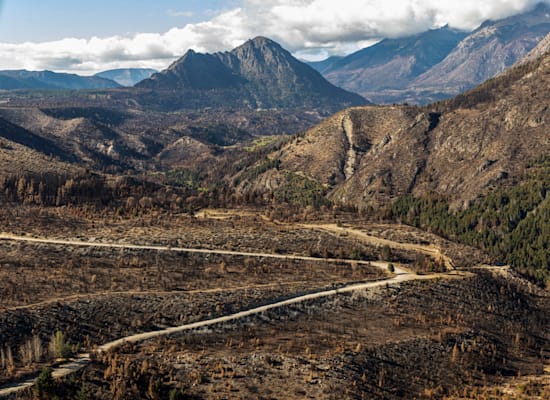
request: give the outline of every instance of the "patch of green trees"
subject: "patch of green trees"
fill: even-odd
[[[499,261],[510,265],[523,274],[543,285],[550,286],[550,203],[550,158],[544,158],[530,165],[525,174],[525,178],[517,185],[492,191],[485,196],[477,199],[466,209],[458,211],[451,211],[448,202],[443,198],[436,196],[429,196],[418,198],[408,195],[399,198],[391,209],[393,218],[422,229],[431,231],[446,238],[483,249]]]

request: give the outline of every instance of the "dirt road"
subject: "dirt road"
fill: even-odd
[[[299,224],[300,227],[333,233],[355,237],[359,239],[364,243],[376,246],[387,246],[391,248],[419,252],[435,259],[436,260],[442,260],[445,266],[448,270],[454,270],[455,268],[451,258],[450,258],[443,253],[440,248],[433,245],[425,245],[410,243],[402,243],[370,235],[358,229],[349,227],[339,226],[335,224]]]
[[[35,243],[72,246],[89,247],[127,249],[152,250],[156,251],[219,255],[240,256],[255,258],[265,258],[291,260],[311,261],[318,262],[320,261],[334,263],[353,263],[365,265],[372,265],[381,268],[386,268],[386,263],[364,261],[347,259],[321,258],[297,255],[289,254],[277,254],[258,252],[245,252],[217,249],[188,248],[184,247],[177,247],[153,245],[141,245],[121,243],[94,242],[44,238],[37,238],[13,235],[8,233],[0,233],[0,240],[9,241]]]
[[[95,351],[100,353],[111,350],[125,343],[135,343],[159,337],[230,322],[260,314],[267,311],[313,300],[351,292],[372,289],[414,280],[427,280],[455,276],[459,276],[450,274],[416,275],[401,268],[396,268],[394,277],[384,280],[350,285],[335,289],[316,292],[273,303],[225,316],[161,330],[131,335],[99,346]],[[53,374],[56,378],[67,376],[84,368],[90,360],[90,354],[81,354],[77,358],[58,366],[53,369]],[[4,397],[33,386],[36,379],[29,379],[15,383],[0,389],[0,397]]]
[[[319,223],[315,224],[295,223],[289,223],[277,221],[272,221],[278,225],[282,225],[289,229],[296,228],[303,228],[331,233],[333,234],[350,236],[358,239],[369,245],[380,246],[378,247],[387,246],[390,248],[418,252],[439,261],[443,262],[448,271],[456,269],[452,259],[444,254],[441,249],[434,245],[426,245],[411,243],[403,243],[370,235],[359,229],[347,226],[340,226],[336,224]],[[195,215],[199,218],[210,219],[229,219],[236,216],[245,217],[259,217],[265,220],[269,220],[265,215],[247,211],[237,210],[222,210],[206,209]]]
[[[221,317],[156,331],[137,334],[122,338],[100,346],[94,351],[99,352],[109,351],[125,343],[135,343],[154,338],[239,320],[271,310],[308,301],[356,291],[368,290],[409,281],[456,277],[460,275],[455,273],[424,275],[417,275],[397,266],[392,278],[371,282],[348,285],[340,288],[316,292],[273,303]],[[163,252],[180,252],[204,254],[211,254],[306,261],[340,263],[353,263],[365,265],[371,265],[385,270],[389,270],[389,262],[373,262],[345,259],[327,259],[296,255],[288,255],[257,252],[244,252],[215,249],[207,249],[119,243],[93,242],[19,236],[8,233],[0,233],[0,240],[9,241],[85,247],[94,247],[151,250]],[[368,235],[360,230],[344,227],[340,227],[334,224],[299,224],[295,225],[304,228],[324,231],[334,234],[343,234],[353,236],[366,243],[381,246],[387,245],[392,248],[416,251],[435,257],[440,257],[445,263],[449,269],[453,269],[452,260],[446,256],[436,247],[397,242]],[[79,371],[87,365],[90,359],[90,354],[82,354],[75,359],[54,368],[53,373],[55,377],[63,377]],[[35,379],[28,379],[0,389],[0,398],[33,386]]]

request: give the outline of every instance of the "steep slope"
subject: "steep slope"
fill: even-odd
[[[1,107],[0,114],[1,118],[42,140],[53,143],[71,157],[73,161],[83,167],[95,170],[117,172],[126,171],[130,169],[152,169],[155,162],[154,158],[163,148],[179,138],[179,133],[171,129],[173,122],[167,117],[137,112],[128,112],[99,108],[47,108]],[[44,146],[35,146],[34,149],[46,153]]]
[[[26,147],[33,150],[43,153],[44,155],[55,156],[65,161],[73,160],[72,156],[65,152],[53,141],[44,138],[29,131],[2,118],[0,118],[0,138],[2,138]]]
[[[550,52],[541,58],[514,68],[473,90],[448,101],[424,107],[394,106],[353,108],[340,112],[285,146],[243,173],[232,178],[242,195],[269,202],[273,199],[297,206],[323,206],[327,198],[337,204],[356,207],[374,216],[389,218],[423,228],[462,243],[482,248],[501,262],[507,263],[539,283],[550,287],[550,260],[547,255],[550,242],[550,144],[548,133],[550,122]]]
[[[59,149],[55,149],[51,143],[49,148],[44,149],[39,146],[37,150],[33,145],[38,145],[42,140],[34,141],[35,138],[29,136],[13,141],[2,135],[0,138],[0,186],[4,191],[6,179],[11,179],[21,176],[37,176],[52,175],[69,176],[84,172],[84,168],[56,157],[48,154],[52,150],[59,151]],[[4,193],[0,193],[0,202],[3,202],[4,197]],[[3,121],[0,121],[0,125],[4,125]]]
[[[85,77],[73,74],[57,73],[49,71],[37,71],[13,70],[11,71],[0,71],[0,89],[8,90],[21,89],[54,90],[68,90],[91,89],[107,89],[120,87],[120,85],[109,79],[94,76],[90,77]]]
[[[233,87],[237,87],[244,84],[244,80],[235,74],[215,56],[208,54],[202,54],[189,50],[183,57],[175,62],[166,70],[160,73],[155,74],[149,79],[143,81],[136,86],[142,88],[147,88],[159,90],[172,90],[193,89],[198,90],[225,89]]]
[[[487,21],[471,33],[461,32],[445,27],[404,38],[383,40],[377,44],[340,59],[328,59],[311,65],[319,69],[326,78],[334,84],[362,95],[377,104],[388,104],[401,103],[424,104],[452,97],[474,87],[504,71],[525,57],[550,31],[550,5],[541,3],[527,12],[497,21]],[[533,57],[542,55],[540,51]]]
[[[143,80],[151,77],[154,73],[159,72],[153,69],[139,68],[128,68],[124,69],[116,69],[100,72],[94,76],[107,79],[114,81],[122,86],[128,87],[133,86],[139,82]]]
[[[505,187],[523,178],[529,164],[550,152],[548,139],[550,78],[550,54],[537,61],[518,67],[470,92],[451,101],[424,108],[401,106],[351,108],[335,115],[283,148],[270,158],[280,160],[276,174],[280,175],[285,171],[307,177],[328,189],[330,198],[338,203],[365,207],[370,206],[379,207],[404,194],[427,195],[435,193],[446,198],[459,208],[495,187]],[[247,185],[261,191],[260,179]],[[271,190],[278,181],[271,179]]]
[[[550,6],[541,3],[532,11],[495,22],[487,21],[469,35],[438,65],[418,77],[411,87],[416,90],[435,91],[450,95],[455,95],[467,90],[500,73],[520,60],[539,43],[542,38],[550,32]]]
[[[169,103],[178,108],[203,107],[271,108],[288,108],[303,107],[336,110],[352,105],[365,104],[366,100],[355,94],[347,92],[330,84],[314,69],[296,59],[278,44],[266,38],[258,37],[247,42],[230,52],[211,54],[201,54],[190,51],[166,70],[136,85],[140,89],[148,89],[141,95],[141,101],[147,103],[159,103],[166,108]]]
[[[467,34],[463,32],[444,27],[405,38],[395,39],[386,39],[370,47],[366,48],[334,62],[323,71],[324,76],[331,82],[346,89],[370,96],[375,92],[385,89],[397,89],[405,87],[420,75],[444,59]]]
[[[521,63],[525,63],[528,62],[533,61],[541,57],[545,54],[549,52],[550,52],[550,33],[540,41],[538,45],[525,56],[521,61]]]

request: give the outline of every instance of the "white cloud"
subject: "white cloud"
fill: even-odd
[[[117,36],[105,38],[67,39],[51,42],[14,44],[0,43],[0,69],[24,68],[33,70],[50,69],[80,73],[94,73],[104,69],[139,66],[162,69],[189,49],[212,52],[231,49],[248,39],[260,35],[271,37],[300,57],[317,58],[334,54],[348,53],[371,44],[384,37],[400,37],[447,24],[460,29],[473,29],[485,20],[502,18],[522,11],[536,4],[537,0],[460,0],[329,0],[243,0],[241,7],[221,13],[208,21],[187,25],[182,28],[174,28],[164,33],[143,33],[130,36]]]

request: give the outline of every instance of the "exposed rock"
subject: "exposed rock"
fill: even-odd
[[[526,56],[550,31],[550,6],[541,3],[533,9],[521,14],[497,21],[486,21],[478,28],[469,34],[453,30],[446,27],[399,39],[386,39],[373,46],[364,49],[341,59],[326,60],[315,64],[329,81],[346,89],[359,93],[375,103],[407,103],[423,104],[451,97],[470,89],[489,79],[498,75]],[[543,43],[530,59],[542,55],[549,45]]]

